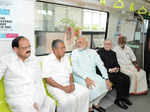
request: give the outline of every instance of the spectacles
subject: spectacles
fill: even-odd
[[[24,50],[32,48],[30,47],[32,46],[28,46],[24,47],[19,47]]]

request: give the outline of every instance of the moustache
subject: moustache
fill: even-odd
[[[31,51],[27,51],[26,54],[31,53]]]

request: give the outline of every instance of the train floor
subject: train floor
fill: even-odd
[[[102,100],[100,104],[102,107],[106,108],[106,112],[150,112],[150,89],[147,95],[135,96],[130,96],[130,100],[131,100],[133,104],[132,106],[128,106],[130,107],[126,110],[124,110],[120,108],[113,103],[115,99],[115,90],[113,90],[113,91],[107,94]],[[95,112],[97,112],[96,110]]]

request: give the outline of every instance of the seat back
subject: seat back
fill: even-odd
[[[4,81],[4,76],[0,81],[0,112],[11,112],[7,103],[5,99],[5,94]]]
[[[57,107],[58,105],[58,101],[49,93],[47,88],[46,81],[44,78],[43,81],[44,86],[47,96],[48,96],[54,100],[56,104]],[[41,61],[40,64],[41,70],[43,66],[43,63]]]

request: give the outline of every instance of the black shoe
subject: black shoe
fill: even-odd
[[[124,98],[121,100],[127,104],[127,105],[131,106],[132,104],[132,103],[129,99],[125,98]]]
[[[88,112],[94,112],[94,110],[90,111]]]
[[[97,108],[94,104],[93,106],[93,110],[94,109],[100,112],[106,112],[106,110],[104,108],[100,107]]]
[[[150,83],[147,83],[148,87],[149,89],[150,87]]]
[[[115,102],[114,103],[121,108],[126,110],[127,108],[128,110],[128,106],[124,104],[125,103],[120,100],[115,100]]]

